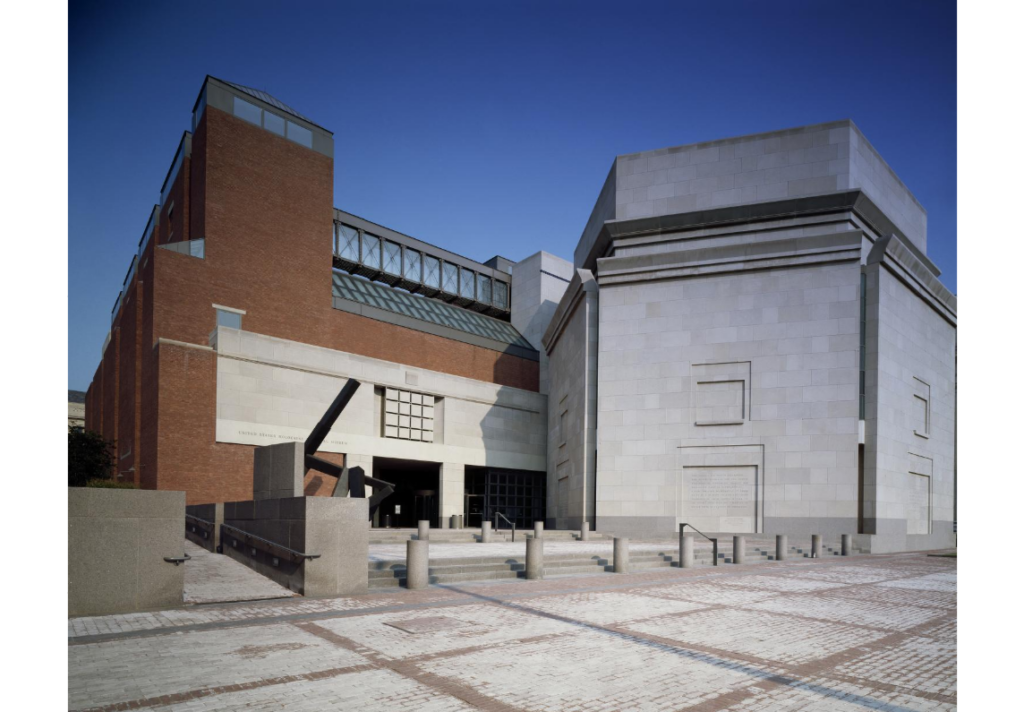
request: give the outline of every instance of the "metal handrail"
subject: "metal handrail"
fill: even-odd
[[[195,534],[200,534],[198,530],[202,530],[201,532],[203,539],[208,539],[210,534],[214,532],[215,527],[215,523],[190,514],[185,514],[186,524],[186,528]]]
[[[191,560],[191,556],[186,553],[181,557],[163,557],[164,562],[173,563],[177,566],[182,563]]]
[[[311,554],[297,551],[227,524],[221,524],[222,531],[227,530],[236,534],[230,534],[237,544],[240,534],[244,539],[244,543],[254,548],[260,548],[276,558],[285,558],[296,563],[320,558],[321,554]]]
[[[505,520],[512,528],[512,542],[516,541],[515,540],[515,532],[516,526],[514,522],[513,522],[500,512],[495,511],[495,525],[494,527],[496,531],[498,530],[497,521],[498,517]]]
[[[718,566],[718,539],[710,537],[705,534],[693,526],[687,523],[680,523],[680,532],[682,533],[685,528],[688,527],[712,543],[713,549],[713,566]]]

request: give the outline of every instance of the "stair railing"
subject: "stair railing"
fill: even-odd
[[[713,551],[713,565],[718,566],[718,539],[710,537],[700,531],[695,527],[687,523],[683,523],[679,525],[681,534],[685,528],[688,527],[698,534],[712,543]]]
[[[516,526],[514,522],[513,522],[500,512],[495,511],[494,528],[496,532],[498,529],[498,519],[499,517],[509,524],[512,529],[512,542],[516,541],[515,540],[515,530]]]

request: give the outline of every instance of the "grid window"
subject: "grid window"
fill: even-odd
[[[414,250],[406,249],[405,254],[405,263],[402,276],[406,279],[418,282],[421,280],[421,264],[420,253]]]
[[[385,388],[384,437],[427,442],[434,442],[434,396],[422,394],[391,388]]]
[[[383,257],[384,261],[383,267],[384,271],[390,274],[397,275],[401,275],[401,246],[395,243],[388,241],[384,241]]]
[[[440,282],[441,277],[440,262],[438,258],[427,255],[423,255],[423,283],[428,286],[439,289],[441,285]]]
[[[504,309],[508,308],[508,286],[503,282],[496,280],[495,279],[494,284],[493,304],[498,307]]]
[[[477,274],[477,300],[486,303],[491,303],[492,297],[492,280],[488,277]]]
[[[338,224],[338,255],[342,258],[355,262],[359,262],[359,236],[357,228],[342,224]]]
[[[380,247],[381,239],[369,233],[363,233],[362,242],[362,264],[373,269],[381,269],[381,258]]]
[[[449,263],[443,263],[443,275],[442,290],[450,294],[458,294],[458,270],[457,266]]]
[[[460,288],[459,295],[468,299],[473,299],[475,295],[475,273],[465,268],[461,268],[460,273]]]

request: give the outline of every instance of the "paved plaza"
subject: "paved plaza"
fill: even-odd
[[[166,710],[450,710],[545,711],[692,710],[696,712],[755,710],[818,712],[955,710],[956,706],[956,560],[915,553],[688,569],[661,569],[632,574],[441,586],[330,599],[290,599],[192,605],[177,610],[69,619],[69,708],[75,710],[161,709]]]

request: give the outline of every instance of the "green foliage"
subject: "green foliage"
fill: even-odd
[[[79,428],[69,428],[68,441],[69,487],[78,487],[91,485],[91,481],[98,480],[104,481],[111,480],[113,476],[114,460],[112,454],[115,446],[114,442],[105,440],[100,434]]]

